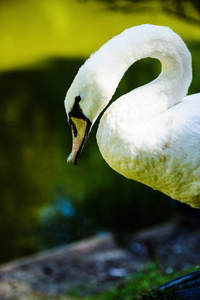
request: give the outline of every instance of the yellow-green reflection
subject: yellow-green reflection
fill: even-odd
[[[200,38],[200,28],[189,23],[184,22],[173,16],[165,14],[162,9],[159,1],[152,1],[142,2],[142,10],[137,4],[131,14],[124,14],[119,11],[115,12],[108,10],[106,4],[99,1],[91,1],[59,0],[45,0],[41,1],[37,0],[24,0],[14,1],[2,1],[0,4],[0,51],[1,58],[0,69],[9,69],[29,65],[48,57],[57,56],[71,57],[78,56],[87,56],[112,37],[128,27],[144,23],[160,24],[169,26],[173,29],[185,39],[195,40]],[[122,1],[124,7],[127,1]]]

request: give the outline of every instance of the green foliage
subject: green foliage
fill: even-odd
[[[165,13],[170,14],[176,15],[177,17],[182,19],[190,23],[198,25],[200,24],[200,15],[199,17],[200,10],[200,6],[198,0],[186,0],[182,1],[176,0],[158,0],[158,2]],[[111,10],[117,11],[121,11],[127,14],[134,13],[136,9],[138,11],[143,10],[145,6],[147,10],[147,2],[144,0],[127,0],[125,3],[121,1],[122,2],[115,0],[97,0],[95,1],[101,2],[105,2]],[[155,2],[154,0],[150,1],[148,1],[148,8],[150,9]]]
[[[180,272],[175,272],[168,274],[163,273],[158,269],[156,265],[152,264],[147,267],[145,267],[138,273],[132,277],[128,278],[125,283],[118,287],[99,295],[94,295],[83,299],[86,300],[132,300],[136,299],[141,300],[157,300],[161,299],[166,300],[179,300],[182,299],[178,296],[176,297],[171,295],[169,291],[164,292],[152,290],[156,287],[159,286],[165,282],[172,280],[172,279],[181,275]],[[195,268],[188,270],[189,273],[191,271]],[[186,271],[183,273],[187,273]],[[78,300],[78,298],[75,299]]]

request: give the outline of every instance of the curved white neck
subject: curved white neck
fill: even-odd
[[[150,57],[160,60],[162,65],[162,71],[158,78],[150,84],[155,84],[159,85],[159,90],[167,96],[168,100],[168,108],[181,101],[184,96],[186,95],[192,78],[191,57],[190,53],[181,38],[169,28],[161,26],[149,25],[141,25],[126,30],[101,47],[86,63],[88,68],[95,68],[95,74],[102,90],[102,93],[107,97],[104,107],[112,97],[121,79],[128,68],[135,62],[143,58]]]

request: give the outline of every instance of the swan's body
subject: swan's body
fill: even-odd
[[[97,142],[102,155],[108,164],[115,170],[126,177],[143,183],[170,196],[175,199],[200,208],[200,94],[186,96],[192,77],[191,56],[186,46],[180,37],[167,27],[148,25],[142,25],[128,29],[108,42],[89,58],[80,69],[66,96],[65,103],[67,114],[73,130],[74,138],[72,153],[72,160],[75,164],[85,142],[91,126],[112,97],[118,84],[125,72],[135,61],[147,57],[157,58],[161,61],[162,71],[157,79],[146,85],[134,90],[118,99],[106,110],[101,119],[97,133]]]

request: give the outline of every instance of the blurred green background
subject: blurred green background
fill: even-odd
[[[169,26],[185,40],[192,54],[194,78],[189,93],[198,92],[200,79],[200,57],[199,53],[200,41],[200,20],[199,16],[200,6],[198,1],[141,1],[137,0],[117,1],[33,0],[5,0],[0,2],[0,133],[0,263],[45,249],[65,244],[89,236],[106,231],[117,233],[129,232],[169,220],[176,215],[171,199],[136,182],[128,180],[111,170],[101,157],[95,139],[97,124],[94,126],[77,167],[65,162],[71,150],[71,130],[67,124],[63,101],[67,90],[79,68],[87,57],[113,36],[128,27],[144,23],[150,23]],[[154,60],[146,59],[132,66],[122,80],[113,98],[114,99],[134,88],[153,79],[159,74],[160,64]]]

